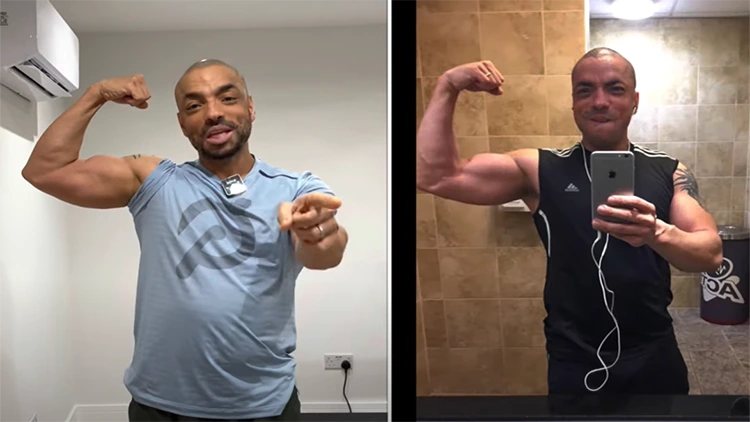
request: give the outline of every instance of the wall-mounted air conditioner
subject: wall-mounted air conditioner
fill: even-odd
[[[79,42],[76,35],[48,0],[3,0],[0,5],[0,83],[30,101],[43,101],[70,96],[79,86]]]

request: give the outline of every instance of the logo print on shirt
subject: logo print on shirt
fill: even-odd
[[[579,189],[572,183],[570,183],[566,189],[563,191],[568,192],[579,192]]]
[[[182,259],[176,268],[177,275],[183,280],[189,277],[198,266],[211,269],[227,269],[235,267],[251,257],[255,249],[255,231],[251,221],[254,217],[245,209],[251,205],[250,199],[240,198],[232,203],[224,203],[229,212],[238,218],[234,219],[238,227],[234,227],[230,225],[215,225],[209,228],[184,255]],[[208,199],[201,199],[188,206],[183,213],[178,228],[178,235],[182,233],[199,215],[205,212],[213,212],[221,220],[220,212],[216,209],[217,205]],[[233,238],[239,245],[235,251],[219,256],[208,255],[203,249],[204,246],[210,242],[227,238]]]

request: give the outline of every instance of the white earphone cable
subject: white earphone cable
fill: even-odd
[[[605,276],[602,267],[602,262],[606,252],[609,240],[609,233],[605,234],[605,241],[598,261],[595,255],[595,246],[602,238],[602,232],[597,230],[597,237],[591,247],[591,256],[597,268],[599,281],[602,291],[605,306],[614,323],[614,327],[604,338],[598,347],[596,355],[602,366],[601,367],[588,372],[584,378],[584,384],[587,389],[592,392],[597,392],[607,383],[609,376],[609,370],[616,364],[620,357],[621,345],[620,331],[618,322],[613,312],[614,306],[614,293],[607,285]],[[607,365],[604,361],[601,355],[601,351],[608,338],[613,334],[611,333],[617,333],[617,354],[615,359],[611,364]],[[601,371],[605,371],[605,378],[599,387],[595,388],[590,387],[588,381],[589,376]],[[585,150],[581,144],[584,164],[589,181],[592,180],[588,167]],[[607,297],[607,291],[612,295],[611,304]]]

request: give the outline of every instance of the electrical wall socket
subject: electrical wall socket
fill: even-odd
[[[325,369],[336,369],[340,370],[342,369],[341,365],[343,361],[349,361],[351,367],[353,368],[353,354],[324,354],[324,361]]]

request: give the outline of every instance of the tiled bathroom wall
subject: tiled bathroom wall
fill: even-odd
[[[545,314],[541,299],[545,270],[544,252],[528,213],[498,212],[496,208],[464,205],[417,191],[417,361],[418,395],[546,394],[546,364],[542,323]],[[466,93],[459,96],[454,126],[461,155],[466,157],[482,152],[504,152],[523,147],[566,147],[580,140],[570,109],[570,68],[585,51],[583,0],[426,0],[418,3],[417,116],[418,124],[439,75],[456,65],[484,59],[493,61],[506,79],[503,97]],[[591,25],[591,47],[604,45],[617,49],[635,64],[642,104],[629,132],[634,142],[662,150],[682,160],[694,170],[708,208],[720,224],[750,220],[748,122],[750,115],[748,108],[748,19],[706,19],[698,20],[651,20],[634,25],[615,21],[593,21]],[[747,392],[747,379],[734,369],[748,360],[746,348],[733,348],[728,345],[746,342],[733,331],[719,339],[721,331],[695,323],[681,324],[678,334],[691,374],[691,392],[715,394],[728,391]],[[682,312],[676,321],[694,318],[699,294],[697,276],[674,271],[674,312]],[[727,349],[716,352],[694,349],[693,344],[727,344]],[[712,370],[713,364],[728,368],[726,372]]]
[[[420,395],[476,394],[546,394],[546,357],[542,324],[545,313],[541,298],[545,272],[545,254],[528,213],[497,212],[496,208],[465,205],[417,192],[418,249],[417,253],[418,317],[418,391]],[[571,114],[570,72],[575,62],[585,51],[585,17],[583,0],[456,0],[429,0],[418,3],[417,120],[430,99],[437,77],[454,66],[480,60],[491,60],[505,77],[504,95],[500,97],[473,93],[461,93],[456,110],[455,129],[461,154],[467,157],[482,152],[504,152],[523,147],[566,147],[579,141],[579,134]]]
[[[641,100],[639,110],[631,123],[630,136],[633,142],[666,152],[684,162],[695,174],[705,205],[718,224],[744,224],[748,210],[748,131],[750,88],[749,59],[750,55],[748,18],[725,18],[721,19],[651,19],[644,21],[592,20],[590,27],[590,47],[606,46],[615,49],[632,62],[635,68]],[[699,301],[698,275],[682,273],[673,269],[674,307],[696,307]]]

